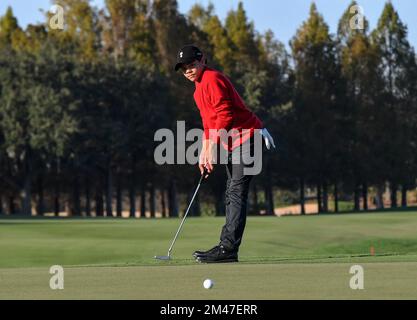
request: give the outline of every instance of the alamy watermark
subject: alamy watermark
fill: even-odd
[[[194,165],[202,163],[201,154],[204,140],[216,141],[221,146],[212,149],[211,158],[213,164],[244,164],[244,175],[258,175],[262,170],[262,137],[260,129],[244,129],[239,131],[235,129],[227,131],[223,129],[221,130],[211,129],[205,134],[203,130],[199,129],[192,129],[186,132],[184,121],[177,121],[177,128],[176,132],[166,128],[157,130],[154,135],[154,141],[161,142],[154,150],[154,160],[158,165],[175,164],[187,164]],[[193,142],[187,149],[186,142]],[[227,147],[231,144],[232,146],[231,150]],[[253,136],[250,134],[253,130]]]
[[[62,6],[58,5],[54,5],[50,8],[49,12],[53,14],[52,15],[49,19],[49,27],[54,30],[58,30],[56,29],[63,30],[64,28],[64,9]]]
[[[350,280],[349,285],[352,290],[363,290],[364,288],[364,270],[362,266],[358,265],[355,265],[351,266],[349,273],[353,275]]]
[[[52,276],[53,275],[50,279],[49,285],[51,290],[63,290],[64,288],[64,270],[62,266],[58,265],[55,265],[50,267],[49,272]]]
[[[349,24],[351,29],[354,30],[363,30],[365,26],[364,25],[364,10],[361,6],[357,5],[354,5],[349,8],[349,12],[355,15],[350,19]]]

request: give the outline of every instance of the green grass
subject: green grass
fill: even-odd
[[[168,262],[152,259],[156,255],[165,255],[180,221],[176,219],[137,220],[91,219],[0,219],[0,299],[82,299],[86,298],[103,299],[334,299],[417,298],[417,213],[413,212],[350,214],[295,217],[249,217],[240,254],[240,264],[199,265],[190,256],[195,249],[206,249],[217,243],[224,218],[189,218],[173,250],[173,260]],[[62,265],[65,269],[65,290],[53,291],[49,289],[49,268],[53,265]],[[361,264],[365,270],[365,290],[350,290],[349,285],[350,276],[349,271],[352,264]],[[203,290],[202,283],[205,278],[212,278],[216,284],[213,290]],[[375,247],[375,256],[370,255],[370,246]]]

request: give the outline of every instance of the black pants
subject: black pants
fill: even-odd
[[[254,165],[246,164],[242,161],[243,152],[238,155],[240,160],[238,164],[233,164],[232,161],[233,153],[237,156],[235,151],[228,153],[228,163],[225,165],[227,173],[227,182],[225,195],[226,209],[226,222],[222,229],[220,240],[220,244],[229,250],[238,251],[239,247],[241,243],[246,223],[247,205],[248,196],[250,185],[253,175],[244,175],[244,167],[251,167]],[[250,150],[252,156],[254,154],[253,141],[250,144]]]

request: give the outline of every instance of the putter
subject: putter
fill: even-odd
[[[194,199],[198,192],[201,184],[205,177],[207,173],[207,169],[205,167],[203,173],[201,176],[199,182],[192,198],[184,216],[178,229],[170,246],[168,250],[168,252],[167,256],[155,256],[154,258],[158,260],[171,260],[171,252],[179,234],[187,217],[189,211],[193,203]]]

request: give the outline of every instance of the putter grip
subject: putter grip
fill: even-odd
[[[204,179],[204,178],[208,172],[206,168],[204,166],[203,173],[200,178],[199,184],[201,184]]]

